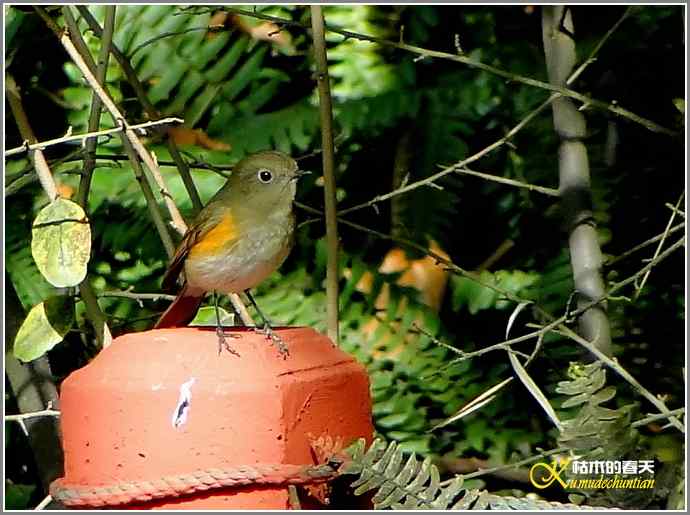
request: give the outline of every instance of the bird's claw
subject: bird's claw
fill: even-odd
[[[289,354],[289,350],[286,344],[280,336],[274,332],[270,325],[266,323],[263,328],[255,327],[255,331],[265,335],[267,339],[270,339],[272,343],[276,346],[278,350],[285,360]]]
[[[240,338],[240,336],[232,333],[226,335],[222,327],[217,327],[216,332],[218,339],[218,354],[220,355],[224,349],[231,354],[240,357],[239,353],[230,346],[225,337],[234,338]]]

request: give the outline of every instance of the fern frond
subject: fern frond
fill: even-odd
[[[563,427],[558,441],[573,450],[576,454],[585,456],[589,459],[620,458],[634,448],[636,441],[636,434],[630,425],[635,405],[627,405],[617,409],[608,408],[601,405],[615,398],[616,388],[612,386],[606,386],[606,371],[598,361],[587,365],[572,363],[569,370],[570,381],[559,382],[556,391],[569,397],[562,404],[562,408],[581,406],[580,410],[575,417],[562,421]]]
[[[442,485],[438,469],[428,456],[421,464],[413,453],[405,460],[403,451],[398,443],[391,441],[387,446],[383,440],[377,438],[367,450],[365,440],[361,439],[344,451],[349,455],[351,461],[347,462],[340,471],[342,475],[356,475],[360,476],[350,485],[355,489],[355,495],[360,495],[376,489],[372,501],[375,509],[411,510],[415,509],[458,510],[502,509],[509,510],[593,509],[591,507],[549,502],[528,497],[522,498],[500,496],[476,489],[465,488],[463,478],[459,476],[448,484]]]

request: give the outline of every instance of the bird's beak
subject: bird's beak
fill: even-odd
[[[291,178],[293,180],[297,180],[303,176],[308,175],[309,175],[313,172],[302,170],[296,170]]]

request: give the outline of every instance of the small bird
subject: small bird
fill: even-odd
[[[277,269],[288,256],[294,241],[295,219],[293,208],[297,179],[309,172],[299,170],[296,161],[284,153],[276,151],[263,151],[245,157],[235,166],[229,179],[200,212],[185,234],[170,263],[162,282],[163,289],[171,289],[183,273],[183,286],[176,298],[156,323],[155,328],[177,327],[186,326],[194,317],[207,292],[227,294],[245,292],[264,322],[264,331],[278,346],[282,352],[287,352],[283,343],[272,331],[269,323],[259,309],[249,291]],[[219,353],[223,348],[236,355],[225,340],[223,331],[218,320]]]

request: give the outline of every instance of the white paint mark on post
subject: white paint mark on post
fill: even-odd
[[[177,429],[186,423],[188,418],[189,412],[191,405],[191,389],[196,379],[193,377],[180,386],[180,392],[178,401],[172,416],[172,424],[173,428]]]

